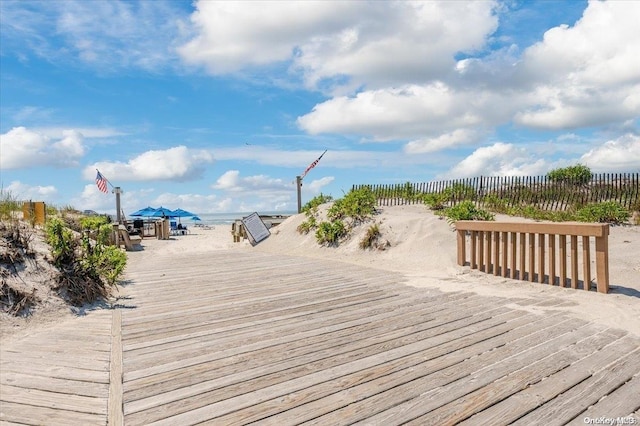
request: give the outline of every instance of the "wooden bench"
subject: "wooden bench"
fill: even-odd
[[[496,275],[533,282],[546,283],[566,287],[568,275],[570,275],[570,286],[574,289],[578,288],[580,263],[582,264],[582,281],[584,290],[589,290],[591,282],[591,248],[590,237],[595,237],[595,256],[597,292],[608,293],[609,287],[608,239],[609,224],[566,223],[485,222],[481,221],[457,221],[455,225],[457,230],[457,263],[462,266],[467,264],[472,268]],[[582,256],[578,256],[580,236]],[[569,258],[569,269],[567,269],[567,258]],[[469,246],[467,251],[467,233]],[[467,252],[470,258],[467,263]]]
[[[141,248],[142,237],[138,235],[129,235],[127,228],[123,225],[119,224],[114,224],[114,230],[117,240],[116,245],[119,246],[123,245],[127,251],[134,251]]]

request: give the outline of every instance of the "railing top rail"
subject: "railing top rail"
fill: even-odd
[[[481,231],[490,232],[494,231],[503,232],[517,232],[543,234],[568,235],[602,237],[609,235],[609,224],[582,223],[576,222],[550,223],[512,222],[466,221],[456,221],[455,225],[457,230],[466,231]]]

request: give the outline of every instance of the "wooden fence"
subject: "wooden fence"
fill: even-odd
[[[609,224],[558,223],[489,222],[477,221],[457,221],[457,261],[460,266],[468,265],[472,268],[504,277],[566,287],[569,282],[571,288],[576,289],[580,286],[585,290],[590,290],[592,278],[591,263],[591,236],[595,239],[595,257],[597,292],[608,293],[609,287],[608,241]],[[569,258],[569,267],[567,270],[567,258]],[[582,257],[577,253],[582,250]]]
[[[572,206],[607,201],[616,201],[629,210],[640,200],[640,173],[615,173],[613,174],[594,174],[589,182],[568,180],[554,181],[545,176],[479,177],[418,183],[366,185],[354,185],[353,189],[368,187],[374,192],[378,200],[378,205],[384,206],[423,203],[423,194],[446,194],[448,204],[454,205],[463,200],[473,200],[481,206],[498,202],[510,207],[525,205],[531,205],[547,210],[564,211]]]

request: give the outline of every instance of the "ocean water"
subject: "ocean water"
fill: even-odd
[[[201,214],[197,214],[201,221],[194,221],[189,217],[185,218],[181,218],[181,222],[186,225],[193,224],[198,224],[214,226],[221,225],[231,225],[236,220],[241,219],[253,213],[254,212],[240,212],[236,213],[221,213]],[[295,214],[297,213],[292,211],[290,212],[280,211],[278,212],[257,212],[261,215],[281,215],[286,216]]]

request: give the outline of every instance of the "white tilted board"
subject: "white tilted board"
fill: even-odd
[[[242,221],[248,236],[251,244],[255,245],[265,239],[270,235],[270,232],[256,211],[250,215],[242,219]]]

